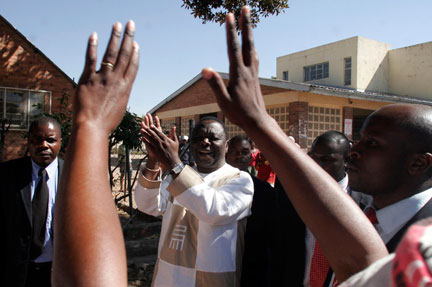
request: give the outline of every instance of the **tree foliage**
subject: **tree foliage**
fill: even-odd
[[[136,114],[126,111],[122,120],[118,127],[111,133],[110,138],[113,145],[123,141],[123,144],[131,150],[140,148],[142,143],[140,130],[141,128],[141,122],[138,118]]]
[[[223,25],[225,19],[225,15],[229,12],[233,12],[236,18],[239,19],[241,10],[244,5],[248,5],[251,9],[251,22],[255,28],[261,17],[267,17],[273,15],[277,15],[284,11],[284,9],[288,8],[288,0],[274,1],[276,0],[216,0],[182,0],[183,2],[182,6],[192,11],[191,13],[196,18],[201,19],[203,23],[210,22],[215,22]]]
[[[109,150],[108,167],[110,182],[111,186],[114,186],[114,178],[113,174],[115,170],[119,167],[119,163],[113,168],[111,168],[111,154],[113,147],[117,144],[121,142],[126,146],[129,151],[133,149],[140,149],[142,145],[142,140],[140,131],[141,127],[141,121],[136,114],[132,113],[127,110],[124,115],[122,120],[118,127],[110,134],[109,139]]]

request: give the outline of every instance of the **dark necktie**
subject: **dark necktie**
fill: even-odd
[[[48,201],[49,193],[47,183],[47,174],[45,169],[40,169],[39,173],[40,179],[35,191],[32,202],[32,239],[30,251],[30,255],[31,259],[36,259],[42,252],[44,244],[45,238],[45,230],[48,208]]]

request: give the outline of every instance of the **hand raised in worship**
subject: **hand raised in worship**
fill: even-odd
[[[258,57],[254,45],[253,35],[250,16],[250,11],[249,7],[243,7],[239,20],[242,33],[242,46],[241,48],[238,40],[234,16],[232,13],[228,13],[225,21],[227,37],[228,54],[230,65],[230,81],[226,87],[220,75],[211,68],[205,68],[202,72],[203,77],[208,81],[215,93],[218,104],[230,121],[242,128],[247,126],[261,123],[265,124],[265,121],[271,120],[266,111],[262,95],[258,78]]]
[[[133,21],[129,21],[126,26],[123,38],[120,46],[122,25],[119,23],[114,23],[108,46],[102,61],[100,69],[96,71],[97,53],[97,34],[93,33],[89,38],[86,56],[86,60],[84,70],[78,83],[77,91],[73,104],[73,124],[80,124],[85,123],[102,130],[108,134],[115,129],[122,119],[137,72],[139,59],[139,48],[137,43],[133,41],[135,29],[135,25]]]

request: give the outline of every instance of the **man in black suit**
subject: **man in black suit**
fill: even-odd
[[[50,277],[53,252],[53,241],[52,224],[57,187],[60,179],[60,173],[63,161],[57,159],[61,146],[61,126],[55,119],[48,117],[41,117],[33,122],[29,128],[28,141],[28,149],[31,157],[24,157],[6,162],[0,164],[1,215],[4,235],[2,237],[2,258],[5,264],[1,272],[1,286],[50,286]]]
[[[251,175],[254,185],[254,192],[251,210],[252,214],[247,219],[244,251],[242,263],[241,282],[241,286],[246,286],[251,287],[280,286],[283,271],[280,267],[280,246],[279,242],[280,236],[278,232],[280,225],[279,219],[277,195],[276,192],[270,184],[252,175]],[[233,137],[229,140],[228,149],[226,155],[226,162],[231,165],[248,173],[249,164],[251,160],[251,144],[247,137],[243,135],[238,135]]]
[[[290,247],[280,247],[280,253],[284,254],[284,258],[290,257],[280,264],[285,272],[281,286],[289,285],[296,286],[332,286],[336,279],[327,261],[323,256],[318,246],[314,236],[301,220],[298,215],[294,207],[286,195],[283,187],[277,178],[275,186],[278,195],[278,199],[283,223],[290,227],[289,230],[280,230],[281,236],[288,242]],[[352,196],[348,183],[348,177],[345,171],[346,160],[350,149],[349,140],[345,135],[337,131],[332,130],[326,132],[315,138],[312,144],[309,156],[329,174],[338,184],[342,191]],[[317,269],[324,270],[317,273]]]
[[[432,107],[423,105],[395,104],[386,106],[371,114],[366,120],[361,131],[361,140],[352,146],[348,168],[349,181],[352,189],[370,195],[373,199],[359,202],[370,217],[375,227],[386,245],[389,252],[393,252],[409,226],[419,220],[432,215]]]

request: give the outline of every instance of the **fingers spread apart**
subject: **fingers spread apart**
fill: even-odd
[[[126,26],[122,42],[120,45],[122,25],[118,22],[113,25],[111,36],[101,64],[99,72],[107,74],[113,72],[117,75],[126,78],[135,78],[138,69],[139,53],[139,45],[133,40],[135,31],[135,24],[131,19],[126,25]]]

